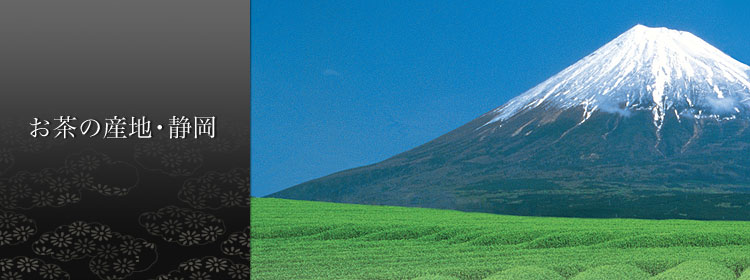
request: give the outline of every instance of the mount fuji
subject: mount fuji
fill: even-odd
[[[732,58],[689,32],[637,25],[569,67],[497,108],[458,128],[425,144],[376,164],[343,171],[291,187],[269,196],[284,198],[354,203],[428,207],[523,215],[590,217],[677,218],[706,219],[750,219],[750,128],[750,67]]]

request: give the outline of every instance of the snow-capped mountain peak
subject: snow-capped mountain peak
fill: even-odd
[[[637,25],[564,70],[489,113],[494,117],[487,124],[505,120],[522,111],[541,106],[548,106],[560,109],[582,106],[585,110],[580,122],[585,122],[594,111],[601,110],[606,112],[625,114],[632,110],[650,110],[653,114],[655,127],[659,130],[667,113],[673,113],[680,117],[710,118],[724,119],[746,114],[750,117],[750,67],[730,57],[691,33],[663,28],[653,28]]]
[[[378,163],[340,172],[292,187],[271,197],[339,202],[429,207],[523,215],[602,215],[597,217],[729,219],[749,219],[750,207],[743,207],[750,198],[750,87],[749,67],[731,58],[690,33],[666,29],[636,26],[581,60],[499,108],[481,116],[431,141]]]

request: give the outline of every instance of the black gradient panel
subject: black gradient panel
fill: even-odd
[[[249,268],[249,2],[239,1],[170,1],[3,1],[0,5],[0,279],[249,279]],[[150,138],[132,134],[132,116],[150,121]],[[200,126],[215,132],[196,135],[196,117],[213,117],[213,125]],[[169,119],[184,117],[191,127],[182,138],[176,129],[183,126]],[[82,131],[85,121],[99,123],[99,132],[94,135],[94,126],[85,135]],[[65,131],[57,119],[70,116],[70,130]],[[39,122],[36,138],[33,134],[35,120]]]

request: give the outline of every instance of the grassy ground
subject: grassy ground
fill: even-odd
[[[251,208],[251,265],[252,279],[415,279],[547,279],[694,279],[750,279],[750,268],[743,276],[743,271],[750,266],[750,222],[670,220],[597,219],[524,217],[430,209],[342,204],[262,198],[253,198]]]

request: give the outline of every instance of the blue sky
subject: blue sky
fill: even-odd
[[[299,183],[346,169],[378,162],[417,146],[448,132],[498,106],[570,65],[638,23],[653,27],[660,26],[691,32],[743,63],[750,64],[750,5],[739,1],[710,3],[706,1],[617,1],[519,1],[291,1],[253,0],[251,10],[251,180],[252,196],[263,196]]]

